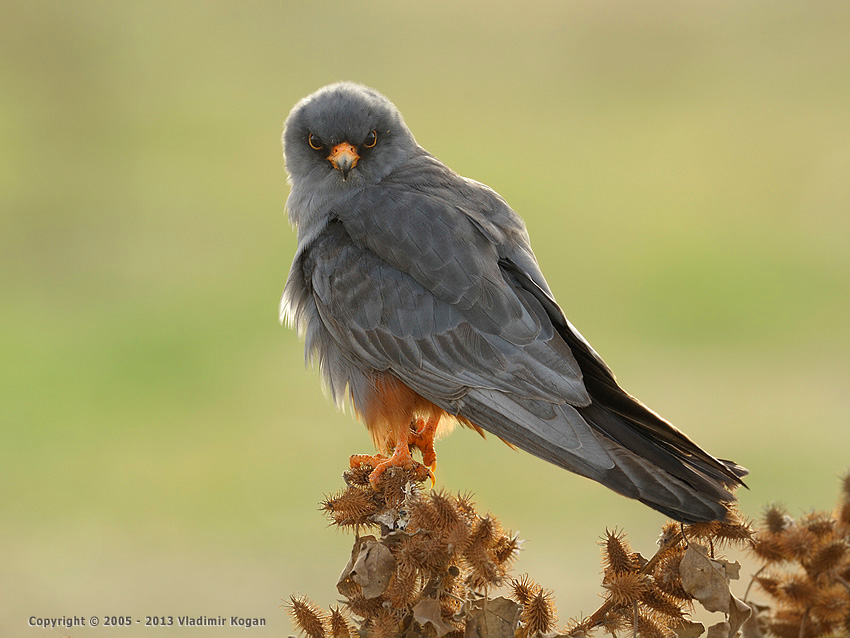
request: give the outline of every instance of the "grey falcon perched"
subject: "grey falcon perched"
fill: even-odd
[[[455,423],[489,433],[544,460],[598,482],[682,522],[729,520],[734,493],[747,472],[742,466],[710,456],[675,427],[622,389],[606,364],[564,316],[538,265],[523,221],[495,191],[478,182],[460,176],[418,145],[395,105],[377,91],[353,82],[328,85],[296,103],[286,121],[282,142],[291,189],[287,202],[288,217],[297,230],[298,245],[281,300],[281,319],[296,328],[305,341],[306,359],[316,361],[332,398],[341,407],[348,397],[358,418],[364,422],[380,455],[352,455],[352,466],[367,462],[373,469],[369,479],[376,485],[387,467],[424,468],[411,457],[411,448],[419,448],[428,474],[435,466],[434,437]]]

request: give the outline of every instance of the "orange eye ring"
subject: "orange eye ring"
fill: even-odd
[[[308,143],[311,148],[315,150],[320,150],[324,147],[321,142],[317,136],[309,132],[308,137]]]
[[[372,148],[376,145],[377,141],[377,131],[373,130],[373,131],[369,133],[363,143],[364,148]]]

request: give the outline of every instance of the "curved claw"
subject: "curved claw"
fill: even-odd
[[[364,465],[374,468],[369,475],[369,482],[373,489],[377,490],[383,474],[390,468],[399,467],[411,472],[416,480],[423,481],[429,477],[433,488],[436,482],[435,476],[432,469],[414,460],[410,454],[406,441],[403,446],[397,445],[393,454],[390,458],[380,454],[372,455],[365,454],[353,455],[349,458],[351,467],[357,467]]]
[[[421,451],[423,459],[423,463],[430,469],[432,474],[436,468],[436,454],[434,444],[435,435],[440,419],[434,418],[425,422],[418,420],[411,424],[411,431],[408,437],[408,443]],[[421,425],[417,430],[415,425]]]
[[[435,470],[436,466],[436,454],[434,446],[434,438],[440,418],[433,418],[424,423],[420,418],[411,423],[410,429],[406,432],[396,441],[393,454],[389,457],[379,454],[371,455],[365,454],[351,455],[350,460],[350,466],[354,468],[365,464],[373,469],[369,476],[369,481],[373,488],[377,490],[379,481],[386,470],[393,467],[400,467],[411,472],[416,480],[423,481],[429,477],[432,489],[436,486]],[[422,452],[423,463],[419,463],[412,458],[410,450],[413,446]]]

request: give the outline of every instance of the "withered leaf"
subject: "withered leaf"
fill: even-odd
[[[726,621],[722,621],[709,627],[706,638],[731,638],[735,635],[729,631],[731,631],[730,624]]]
[[[742,626],[752,614],[752,610],[748,604],[730,594],[730,610],[728,618],[728,622],[730,626],[729,638],[732,638],[737,635],[739,630]]]
[[[705,627],[700,623],[682,619],[677,626],[674,627],[676,638],[697,638],[705,632]]]
[[[376,538],[370,534],[366,536],[357,537],[352,547],[350,558],[343,570],[337,582],[337,589],[339,593],[346,597],[350,598],[357,593],[358,586],[352,578],[352,573],[355,562],[359,555],[361,547],[367,542],[375,542]]]
[[[424,598],[417,603],[413,608],[414,620],[423,626],[427,623],[430,623],[436,631],[437,638],[439,638],[455,630],[456,628],[444,622],[442,618],[441,609],[439,601],[433,598]]]
[[[351,573],[351,579],[360,586],[363,596],[368,599],[378,597],[386,590],[396,566],[396,561],[389,549],[381,543],[375,541],[363,543]]]
[[[719,558],[716,558],[712,561],[720,565],[724,568],[727,579],[732,580],[738,580],[740,576],[741,565],[738,561],[732,562]]]
[[[514,638],[517,626],[522,610],[522,605],[503,597],[490,600],[478,600],[472,603],[469,611],[464,638]]]
[[[356,592],[355,584],[359,586],[362,594],[366,599],[376,598],[386,590],[396,566],[396,561],[389,549],[383,543],[376,541],[375,536],[365,536],[356,540],[352,552],[351,558],[342,573],[337,584],[338,591],[344,595],[349,597]]]
[[[706,610],[714,612],[719,611],[727,614],[728,620],[709,627],[707,638],[734,638],[741,626],[751,614],[750,606],[733,596],[729,588],[730,574],[737,579],[740,568],[740,564],[714,560],[708,557],[706,548],[692,541],[680,563],[680,572],[683,588],[701,603]]]
[[[749,605],[752,611],[751,615],[744,623],[741,628],[743,638],[765,638],[764,617],[770,607],[749,601]]]
[[[705,548],[697,543],[691,542],[680,564],[680,572],[683,588],[703,605],[709,611],[719,611],[729,614],[731,592],[730,592],[725,567],[721,564],[710,559]]]

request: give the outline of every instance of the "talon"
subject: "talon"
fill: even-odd
[[[411,424],[411,431],[408,437],[408,443],[421,451],[423,459],[423,464],[428,467],[432,476],[432,484],[436,483],[433,477],[436,467],[436,454],[434,444],[434,439],[440,418],[432,418],[426,422],[420,419]]]
[[[390,468],[399,467],[411,473],[417,481],[431,480],[432,488],[436,485],[434,470],[436,463],[436,456],[433,450],[433,436],[426,435],[422,437],[420,432],[411,432],[396,441],[393,453],[389,458],[380,454],[372,455],[364,454],[352,455],[349,460],[352,469],[364,465],[373,468],[368,480],[374,490],[378,490],[378,485],[383,474]],[[410,452],[411,447],[423,448],[419,446],[424,446],[423,457],[427,464],[419,463],[413,459]],[[430,448],[427,446],[430,438]]]

